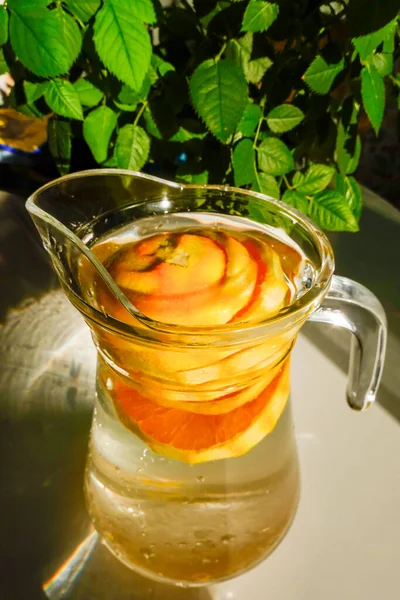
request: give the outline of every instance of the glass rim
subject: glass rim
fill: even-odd
[[[316,309],[327,292],[334,269],[334,259],[332,247],[325,233],[308,217],[296,209],[265,194],[225,185],[182,184],[144,173],[124,169],[102,168],[82,171],[62,176],[47,183],[36,190],[27,199],[26,208],[32,214],[60,229],[75,243],[74,236],[90,251],[89,247],[77,236],[55,218],[37,205],[37,201],[43,192],[66,182],[81,178],[109,176],[124,176],[149,180],[176,190],[213,190],[228,194],[232,193],[242,196],[252,197],[275,206],[283,216],[286,216],[305,230],[315,245],[321,261],[312,286],[294,302],[284,307],[276,315],[257,321],[228,323],[223,325],[197,326],[185,326],[160,322],[142,315],[139,321],[147,326],[148,330],[158,334],[167,334],[170,342],[175,339],[181,343],[190,338],[204,338],[208,336],[230,337],[241,334],[248,338],[256,338],[266,335],[271,327],[278,325],[283,328],[289,323],[293,326],[293,321],[304,320],[304,315]],[[73,290],[69,288],[74,297],[73,303],[89,319],[114,332],[127,336],[143,336],[145,328],[126,323],[104,313],[88,303]],[[132,202],[131,206],[138,206],[150,200]]]

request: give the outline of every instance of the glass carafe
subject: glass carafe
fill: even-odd
[[[66,293],[89,325],[98,353],[97,387],[85,482],[87,506],[96,529],[110,550],[129,567],[154,579],[182,585],[199,585],[235,576],[264,559],[282,539],[296,511],[299,494],[299,469],[290,406],[290,355],[299,330],[307,319],[346,328],[352,335],[347,398],[351,407],[361,411],[374,401],[382,371],[386,344],[386,319],[381,304],[371,292],[356,282],[333,275],[334,261],[328,238],[306,216],[271,198],[244,190],[215,186],[180,185],[138,173],[116,170],[94,170],[60,178],[37,191],[26,203]],[[182,323],[160,322],[145,315],[113,277],[103,258],[110,253],[120,232],[134,241],[181,228],[191,232],[207,226],[216,232],[228,221],[233,227],[276,232],[275,248],[290,248],[281,261],[287,273],[294,266],[292,247],[302,259],[301,276],[292,302],[270,317],[254,321],[238,320],[211,326],[186,325],[184,321],[185,306],[176,305],[182,312]],[[234,292],[216,301],[224,309],[236,301]]]

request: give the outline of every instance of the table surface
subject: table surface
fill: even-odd
[[[337,273],[354,278],[370,288],[380,298],[387,311],[390,329],[388,354],[383,381],[376,406],[361,415],[350,410],[344,401],[348,355],[348,334],[315,324],[306,325],[294,351],[292,395],[302,475],[302,491],[299,509],[291,529],[276,551],[263,563],[245,575],[220,585],[190,590],[168,587],[145,580],[118,563],[99,542],[89,523],[83,503],[82,481],[93,394],[94,351],[84,322],[64,298],[20,198],[0,194],[0,321],[0,475],[0,599],[5,600],[261,600],[398,600],[400,593],[399,561],[400,557],[400,368],[400,284],[398,264],[400,253],[400,213],[368,191],[359,234],[335,234],[331,237],[336,256]]]

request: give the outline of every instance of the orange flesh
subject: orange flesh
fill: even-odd
[[[144,435],[158,442],[165,444],[170,444],[179,449],[198,450],[209,448],[218,444],[222,444],[246,430],[265,406],[280,381],[281,371],[266,389],[257,397],[243,406],[221,415],[208,415],[196,414],[175,408],[167,408],[157,405],[129,387],[122,384],[116,384],[116,399],[117,405],[123,412],[124,418],[128,417],[136,424]]]
[[[258,321],[276,314],[291,298],[279,255],[270,244],[253,235],[205,229],[190,232],[155,235],[138,242],[126,244],[108,254],[101,245],[98,254],[115,281],[135,306],[146,315],[157,321],[187,326],[208,326],[245,321]],[[144,347],[113,338],[113,344],[123,352],[128,360],[131,353],[136,372],[140,364],[146,369],[149,364],[159,380],[164,378],[164,368],[170,363],[168,377],[173,377],[180,386],[186,381],[186,401],[180,401],[182,394],[166,387],[157,392],[160,382],[153,389],[148,374],[142,381],[142,392],[113,376],[113,400],[120,419],[127,427],[145,439],[154,450],[171,457],[194,462],[238,455],[247,451],[272,430],[284,407],[288,396],[288,362],[279,367],[274,363],[268,366],[256,384],[250,383],[236,392],[203,395],[209,380],[211,385],[218,373],[225,379],[229,379],[231,368],[249,370],[262,363],[268,356],[268,342],[223,354],[212,348],[205,349],[197,364],[189,356],[178,358],[174,375],[174,356],[166,350]],[[111,316],[132,323],[132,318],[99,281],[97,288],[97,300]],[[289,253],[285,271],[294,270],[298,256]],[[271,357],[276,346],[280,343],[271,346]],[[288,345],[280,341],[283,350]],[[137,383],[142,380],[138,372]],[[281,250],[278,242],[275,250]]]
[[[148,442],[151,447],[155,447],[160,453],[193,463],[218,458],[218,453],[226,453],[226,448],[232,445],[232,450],[227,454],[232,456],[248,451],[252,446],[252,440],[243,439],[251,427],[257,426],[257,421],[262,418],[263,422],[257,437],[257,442],[273,429],[286,403],[288,392],[288,361],[286,361],[270,384],[257,396],[246,404],[227,413],[212,415],[198,414],[175,408],[168,408],[158,405],[123,383],[116,382],[114,392],[116,409],[122,421],[128,428],[137,433]],[[268,411],[269,404],[274,405],[269,416]],[[234,448],[240,448],[239,452]]]
[[[136,243],[127,244],[105,261],[105,265],[117,284],[131,301],[143,314],[157,321],[186,326],[204,326],[225,324],[231,321],[252,320],[259,320],[277,313],[287,301],[288,288],[278,256],[270,247],[264,245],[256,238],[243,239],[223,232],[202,233],[160,234]],[[109,314],[127,322],[131,320],[124,309],[109,295],[108,291],[100,288],[99,299]],[[271,302],[264,302],[269,295]]]

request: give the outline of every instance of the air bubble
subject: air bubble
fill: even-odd
[[[145,460],[147,456],[148,452],[148,449],[147,448],[143,450],[142,455],[140,458],[141,461]]]
[[[154,557],[155,556],[154,552],[152,552],[151,548],[147,548],[147,547],[145,548],[141,548],[140,550],[140,554],[147,560]]]
[[[236,539],[236,536],[234,535],[229,535],[229,534],[221,537],[221,540],[222,544],[227,545],[232,542]]]

